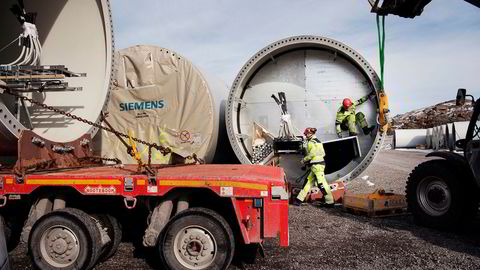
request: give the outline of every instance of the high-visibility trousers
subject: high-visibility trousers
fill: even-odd
[[[357,112],[359,113],[346,115],[346,116],[341,118],[337,116],[337,126],[340,121],[340,125],[341,130],[339,130],[337,128],[337,132],[341,132],[342,129],[343,130],[347,130],[351,133],[357,133],[356,124],[361,125],[359,126],[363,129],[368,127],[368,123],[367,123],[365,115],[361,112]]]
[[[325,200],[325,203],[329,204],[333,204],[334,202],[333,196],[329,185],[325,178],[324,169],[325,171],[325,165],[322,165],[318,164],[316,165],[312,165],[310,169],[310,172],[307,178],[307,181],[304,186],[300,193],[299,193],[297,197],[300,201],[304,201],[307,195],[311,188],[314,184],[314,177],[316,180],[317,186],[323,185],[326,195],[324,196]]]

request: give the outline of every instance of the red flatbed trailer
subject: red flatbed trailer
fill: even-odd
[[[6,221],[7,237],[11,249],[18,238],[28,243],[29,253],[35,266],[41,269],[91,269],[98,260],[106,259],[114,253],[120,241],[122,232],[119,225],[126,223],[134,228],[144,230],[143,246],[156,247],[165,266],[169,269],[224,269],[228,267],[236,250],[238,255],[255,254],[259,245],[267,238],[279,237],[281,246],[288,246],[288,196],[283,169],[269,166],[247,165],[209,165],[151,166],[155,173],[154,177],[138,173],[136,165],[115,165],[28,173],[22,177],[12,173],[0,173],[0,213]]]

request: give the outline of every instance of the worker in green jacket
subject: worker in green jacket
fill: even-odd
[[[325,171],[325,164],[324,159],[325,153],[323,145],[315,136],[316,128],[308,128],[303,132],[307,139],[306,152],[306,156],[302,160],[302,164],[308,166],[310,170],[307,180],[303,188],[296,198],[293,204],[296,205],[300,205],[305,199],[307,195],[314,183],[314,177],[315,177],[317,185],[320,189],[324,192],[325,204],[330,206],[334,204],[334,199],[330,187],[325,178],[324,169]]]
[[[370,97],[375,95],[374,90],[371,93],[355,102],[352,102],[351,99],[347,98],[344,99],[342,105],[337,112],[336,117],[336,132],[338,137],[341,138],[342,136],[342,131],[347,130],[349,131],[349,136],[356,136],[357,134],[356,124],[359,124],[363,131],[365,135],[369,134],[374,130],[375,126],[371,126],[369,127],[364,114],[361,112],[355,113],[356,107],[362,104],[367,101]]]

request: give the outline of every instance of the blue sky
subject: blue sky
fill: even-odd
[[[257,51],[270,43],[289,36],[306,34],[324,36],[344,42],[362,54],[379,73],[375,16],[369,12],[370,8],[367,0],[264,0],[260,1],[246,0],[241,1],[225,0],[136,0],[112,0],[116,47],[120,49],[139,44],[155,45],[171,49],[186,57],[202,69],[217,76],[229,85],[245,62]],[[461,0],[435,0],[427,6],[423,15],[412,20],[391,16],[386,17],[386,28],[387,32],[386,51],[385,83],[392,113],[396,114],[431,105],[454,98],[457,88],[463,87],[480,99],[480,10]]]

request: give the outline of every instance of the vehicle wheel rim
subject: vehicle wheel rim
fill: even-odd
[[[179,231],[175,237],[174,244],[174,253],[177,260],[185,267],[189,269],[203,269],[211,265],[215,259],[217,251],[217,245],[212,233],[202,226],[189,226]]]
[[[70,229],[64,226],[59,225],[55,225],[47,229],[42,235],[40,242],[40,251],[43,258],[47,263],[54,267],[61,268],[69,266],[75,262],[79,255],[80,247],[77,235]]]
[[[451,192],[448,186],[444,181],[439,178],[435,177],[427,177],[422,180],[419,184],[417,188],[417,199],[422,210],[428,214],[432,216],[440,216],[444,214],[449,210],[451,203]]]

